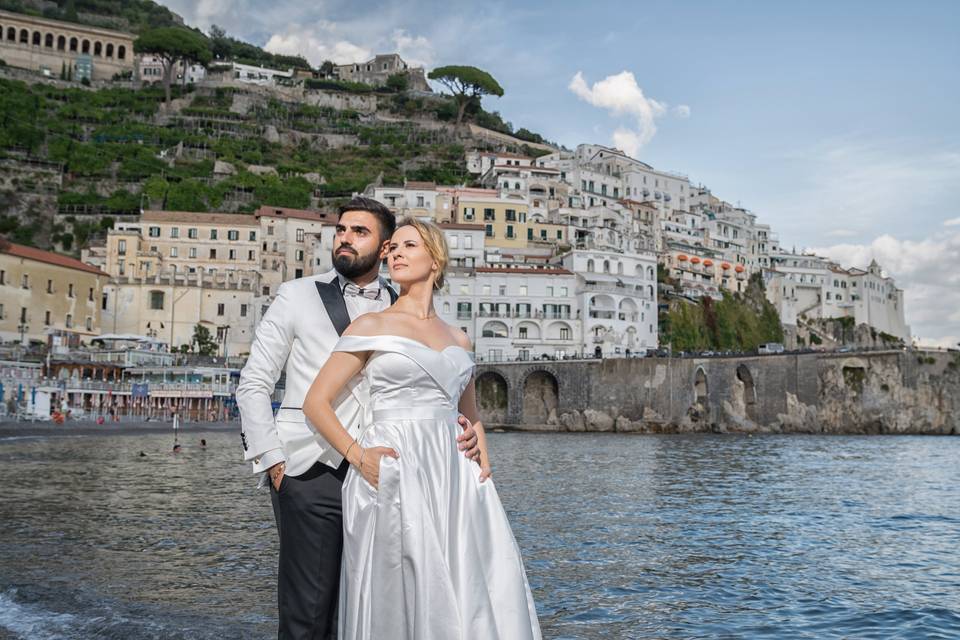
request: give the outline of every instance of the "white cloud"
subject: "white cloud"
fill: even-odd
[[[956,218],[949,219],[945,221],[944,221],[943,225],[949,227],[956,226],[960,226],[960,217],[956,217]]]
[[[341,35],[336,24],[328,21],[319,21],[309,25],[289,25],[281,32],[273,34],[264,45],[264,49],[272,53],[303,56],[314,66],[318,66],[327,59],[339,64],[363,61],[372,57],[372,50],[349,41]]]
[[[632,72],[625,71],[608,76],[589,87],[582,72],[578,71],[568,86],[569,90],[589,104],[607,110],[611,115],[619,117],[628,116],[636,119],[636,128],[618,127],[613,135],[614,144],[629,155],[636,156],[641,148],[651,140],[657,131],[655,120],[667,114],[668,105],[645,95]],[[690,117],[690,106],[680,105],[674,111],[679,117]]]
[[[410,66],[417,67],[430,67],[434,64],[435,54],[432,44],[425,36],[412,36],[406,30],[400,29],[395,29],[392,36],[394,46],[396,51]]]
[[[811,249],[816,253],[827,256],[847,267],[854,266],[864,268],[875,258],[887,274],[895,278],[897,286],[905,290],[905,315],[913,333],[926,341],[952,340],[960,331],[960,272],[954,268],[960,261],[960,232],[939,233],[918,241],[900,239],[888,234],[877,237],[869,244],[843,244]]]
[[[673,112],[677,117],[685,119],[691,117],[691,109],[689,105],[682,104],[674,107]]]

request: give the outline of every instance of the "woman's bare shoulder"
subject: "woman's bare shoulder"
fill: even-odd
[[[353,320],[342,335],[349,335],[361,337],[369,337],[381,335],[385,325],[383,317],[383,312],[371,312],[362,315]]]
[[[471,351],[473,347],[470,339],[466,332],[457,327],[450,325],[446,325],[453,339],[454,343],[466,350]]]

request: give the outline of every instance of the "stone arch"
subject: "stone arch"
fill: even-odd
[[[89,40],[85,39],[83,39],[81,45],[81,53],[84,54],[90,54],[90,46],[91,44]]]
[[[528,321],[522,321],[517,326],[517,331],[515,337],[521,337],[521,329],[526,330],[526,335],[522,337],[525,339],[539,340],[541,337],[541,331],[539,325],[536,323]]]
[[[756,422],[757,416],[757,396],[755,383],[749,368],[744,364],[740,364],[736,370],[736,376],[739,382],[742,383],[743,399],[747,418]]]
[[[21,29],[20,33],[19,42],[22,44],[29,44],[29,31],[26,29]]]
[[[702,367],[698,367],[694,377],[694,385],[695,403],[703,405],[701,406],[706,407],[708,398],[708,380],[705,372]]]
[[[32,35],[32,46],[41,46],[42,35],[40,31],[34,31]]]
[[[624,298],[620,300],[618,307],[618,319],[622,321],[635,322],[639,320],[639,308],[633,299],[629,298]]]
[[[16,30],[14,27],[8,27],[7,30],[7,40],[15,42],[17,37]]]
[[[57,47],[56,47],[58,51],[65,51],[67,42],[65,36],[61,35],[57,39]]]
[[[523,395],[522,422],[526,424],[545,424],[556,419],[556,410],[558,405],[559,391],[559,384],[555,375],[549,371],[542,369],[538,369],[531,372],[523,379]]]
[[[619,275],[623,275],[624,273],[624,267],[622,262],[617,262],[617,274]]]
[[[71,37],[69,41],[69,50],[72,52],[76,52],[78,49],[79,44],[78,38],[74,37]]]
[[[588,259],[587,264],[587,271],[590,272],[594,272],[595,268],[595,264],[593,259]]]
[[[52,33],[46,33],[44,40],[44,46],[47,48],[54,48],[54,37]]]
[[[109,58],[112,58],[114,54],[114,47],[113,43],[107,43],[105,50],[105,56]]]
[[[481,335],[486,338],[505,338],[509,337],[509,330],[506,324],[502,322],[493,320],[488,322],[483,325]]]
[[[608,260],[604,260],[603,263],[603,273],[605,273],[609,274],[610,272],[610,261]]]
[[[126,48],[124,45],[120,45],[117,50],[117,58],[121,60],[124,60],[126,56]]]
[[[488,371],[481,374],[476,378],[475,383],[477,406],[480,413],[482,422],[486,425],[506,422],[508,413],[508,383],[503,376],[496,372]]]
[[[98,57],[102,57],[103,46],[100,41],[95,41],[93,47],[93,55]]]

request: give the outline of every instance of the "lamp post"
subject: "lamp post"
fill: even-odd
[[[23,347],[24,339],[25,334],[29,331],[29,327],[26,323],[22,322],[18,325],[17,329],[20,335],[20,339],[18,343],[17,352],[17,361],[19,362],[21,359],[21,355]]]

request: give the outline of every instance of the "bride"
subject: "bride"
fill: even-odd
[[[517,545],[492,480],[486,442],[476,405],[471,345],[465,333],[436,317],[432,292],[442,287],[448,256],[445,238],[437,226],[409,218],[400,223],[391,241],[387,258],[391,279],[402,288],[397,302],[387,310],[360,316],[348,327],[306,396],[302,410],[321,435],[347,459],[351,466],[343,486],[344,543],[339,602],[339,640],[397,638],[413,640],[484,639],[517,640],[540,638],[539,622]],[[369,428],[355,441],[338,420],[332,406],[350,379],[362,372],[369,389]],[[458,411],[474,422],[481,451],[481,468],[457,453]]]

